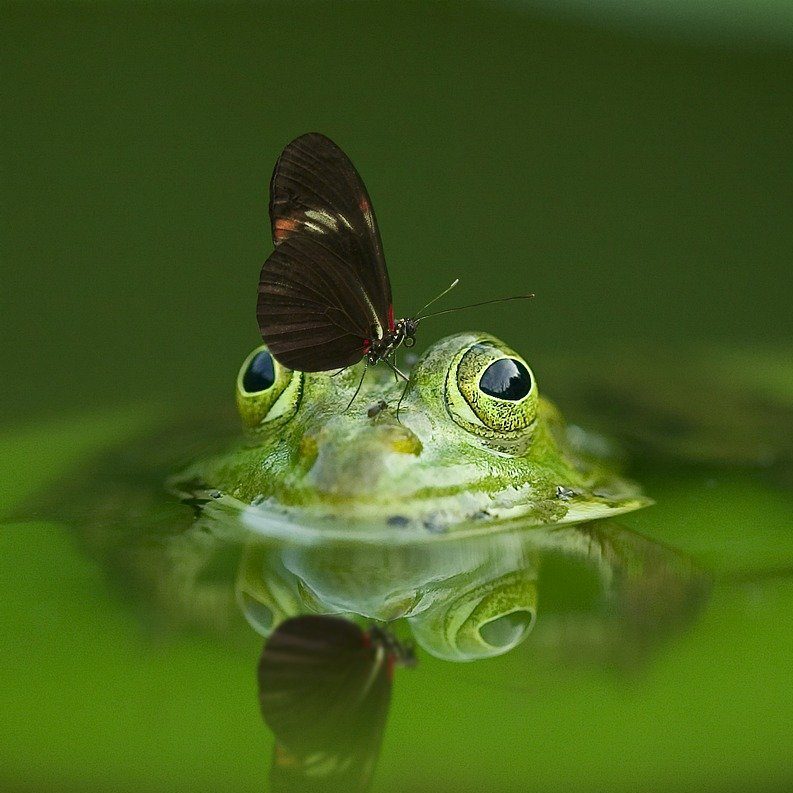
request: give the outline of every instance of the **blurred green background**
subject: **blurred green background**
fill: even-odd
[[[159,395],[197,401],[228,393],[236,368],[257,338],[253,304],[259,268],[270,249],[266,189],[276,156],[289,139],[310,129],[325,132],[346,149],[364,177],[378,214],[399,313],[410,313],[455,277],[463,279],[454,299],[535,291],[535,303],[442,318],[423,332],[420,345],[464,325],[491,329],[536,362],[557,351],[604,347],[627,336],[653,341],[788,342],[793,338],[793,314],[789,307],[793,242],[793,12],[789,3],[725,3],[593,4],[579,16],[575,4],[481,3],[2,4],[2,323],[0,396],[3,416],[15,418]]]
[[[558,356],[604,354],[627,339],[653,346],[710,345],[791,352],[791,257],[793,253],[793,3],[726,0],[722,3],[543,0],[533,3],[2,3],[2,41],[0,375],[0,506],[8,510],[84,455],[148,423],[136,406],[164,399],[208,410],[229,397],[239,364],[258,339],[253,303],[259,268],[270,249],[266,188],[276,156],[290,138],[312,129],[329,134],[348,152],[366,181],[380,221],[398,313],[409,313],[458,276],[457,300],[533,290],[538,296],[528,307],[508,305],[426,323],[419,346],[465,325],[490,330],[521,351],[537,369]],[[679,790],[783,789],[793,776],[789,757],[791,613],[791,496],[754,477],[645,473],[658,507],[636,516],[633,527],[677,545],[724,578],[774,568],[764,584],[718,588],[700,628],[628,681],[610,671],[529,665],[524,653],[466,668],[430,660],[399,679],[378,780],[383,790],[440,789],[544,789]],[[253,670],[260,642],[252,632],[232,649],[199,637],[148,636],[62,526],[29,523],[4,526],[0,536],[3,699],[0,786],[8,790],[262,790],[271,746],[258,716]]]

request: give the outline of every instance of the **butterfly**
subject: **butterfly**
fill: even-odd
[[[391,286],[374,211],[364,183],[347,155],[331,140],[318,132],[300,136],[287,145],[276,162],[270,185],[270,213],[274,250],[262,266],[258,289],[257,318],[262,338],[272,355],[287,368],[308,372],[341,370],[365,358],[367,366],[384,361],[407,381],[391,360],[397,348],[413,346],[419,323],[429,316],[422,313],[457,284],[457,280],[412,317],[394,318]],[[524,294],[507,300],[530,297]]]
[[[389,708],[393,673],[395,665],[411,665],[416,662],[412,650],[402,645],[389,633],[376,627],[365,630],[351,621],[337,617],[306,615],[285,620],[265,642],[258,668],[259,696],[262,715],[276,739],[271,774],[271,790],[363,790],[368,786],[378,756]]]

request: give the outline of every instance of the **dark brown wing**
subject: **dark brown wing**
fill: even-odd
[[[391,288],[382,248],[382,244],[372,205],[363,182],[352,163],[342,150],[328,138],[318,133],[309,133],[299,137],[286,146],[275,166],[270,187],[270,211],[273,239],[276,246],[297,233],[320,237],[326,245],[348,264],[366,292],[384,329],[387,329],[392,302]]]
[[[262,267],[259,284],[257,316],[262,337],[272,355],[288,368],[306,372],[323,371],[346,367],[360,360],[367,350],[367,340],[377,337],[378,320],[364,290],[344,259],[322,240],[309,235],[295,234],[278,245]]]
[[[262,337],[273,355],[286,367],[303,371],[322,371],[349,366],[362,358],[372,340],[380,338],[392,327],[391,290],[376,222],[366,190],[352,163],[334,143],[320,134],[312,133],[297,138],[284,149],[276,165],[271,182],[270,209],[275,250],[265,263],[260,276],[257,316]]]

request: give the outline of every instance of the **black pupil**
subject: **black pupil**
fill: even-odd
[[[486,394],[501,399],[515,401],[522,399],[530,392],[532,385],[531,375],[527,369],[520,361],[508,358],[498,360],[489,365],[481,377],[479,384],[480,390]]]
[[[245,391],[249,393],[254,393],[263,391],[271,387],[275,381],[275,373],[273,359],[269,352],[262,350],[256,354],[250,363],[243,377],[243,386]]]

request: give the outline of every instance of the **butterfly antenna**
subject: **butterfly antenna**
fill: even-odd
[[[524,295],[519,295],[483,301],[456,307],[436,312],[418,317],[414,320],[417,323],[422,320],[427,318],[441,315],[480,306],[517,300],[531,299],[535,296],[532,292]]]
[[[441,298],[450,292],[454,288],[459,284],[459,278],[453,281],[449,287],[444,290],[426,304],[418,311],[416,315],[416,319],[420,318],[425,310],[434,303]]]

